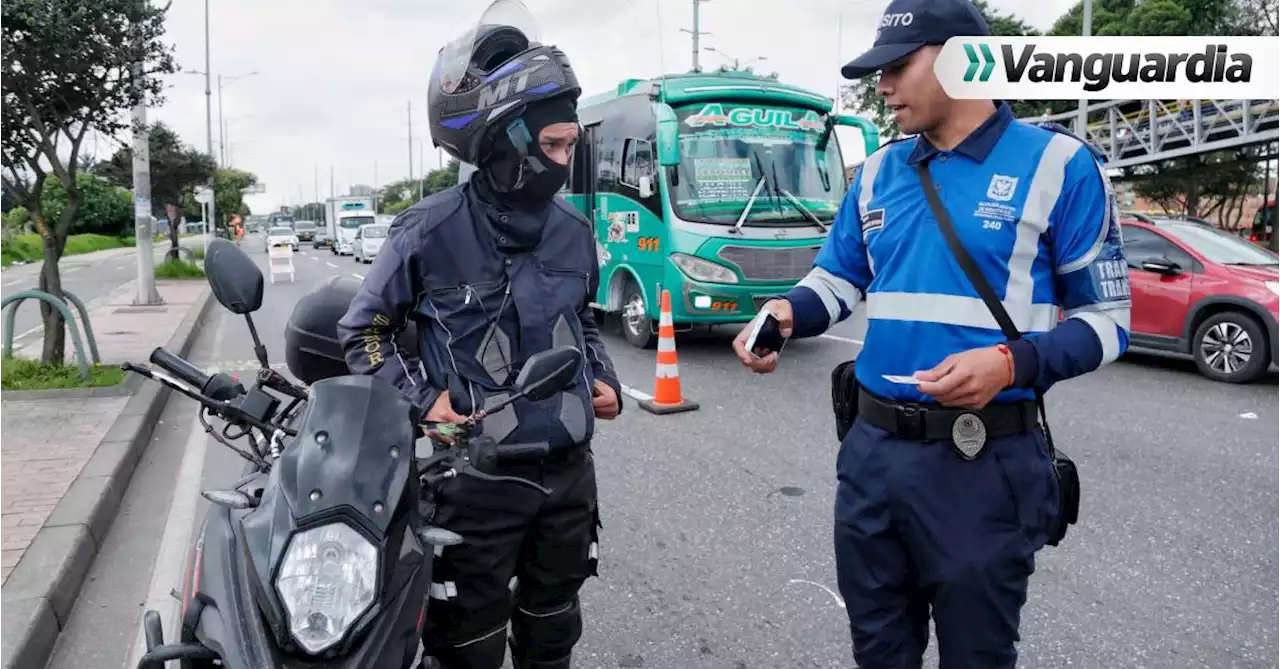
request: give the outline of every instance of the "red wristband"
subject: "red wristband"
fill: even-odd
[[[1005,357],[1009,375],[1009,379],[1006,387],[1009,387],[1013,385],[1015,381],[1015,370],[1013,357],[1011,351],[1007,345],[1002,343],[997,345],[996,347]]]

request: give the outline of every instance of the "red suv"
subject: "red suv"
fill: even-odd
[[[1132,293],[1131,345],[1135,347],[1192,355],[1201,373],[1212,379],[1232,383],[1250,382],[1266,372],[1277,356],[1277,322],[1280,318],[1280,261],[1276,255],[1245,240],[1195,220],[1126,214],[1121,221],[1124,250],[1130,269]]]

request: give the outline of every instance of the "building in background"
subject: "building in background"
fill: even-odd
[[[371,186],[363,185],[351,185],[349,195],[353,196],[370,197],[375,194],[374,190]]]

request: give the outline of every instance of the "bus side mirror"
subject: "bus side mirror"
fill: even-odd
[[[678,137],[678,119],[673,109],[665,103],[655,103],[657,156],[658,164],[664,167],[671,167],[679,164],[680,160]]]
[[[857,128],[861,131],[864,141],[865,155],[869,156],[877,150],[880,146],[879,136],[880,136],[878,127],[871,121],[867,119],[855,116],[843,115],[838,115],[835,122],[839,125]]]

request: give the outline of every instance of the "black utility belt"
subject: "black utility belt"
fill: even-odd
[[[982,441],[1027,433],[1038,425],[1036,403],[1029,401],[994,405],[972,410],[892,401],[879,397],[859,388],[858,403],[858,415],[877,427],[905,440],[924,441],[940,440],[962,442],[978,439]]]

